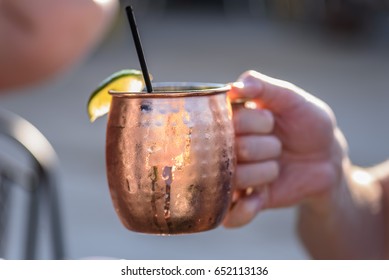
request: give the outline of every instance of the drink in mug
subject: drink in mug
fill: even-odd
[[[123,224],[132,231],[165,235],[201,232],[215,228],[221,223],[230,205],[235,167],[234,136],[231,106],[227,97],[228,85],[205,83],[161,83],[153,85],[154,93],[110,91],[112,98],[108,119],[106,145],[106,160],[108,181],[111,195],[115,209]]]

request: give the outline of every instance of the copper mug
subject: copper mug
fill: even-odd
[[[205,83],[154,83],[154,93],[111,92],[112,101],[109,113],[106,138],[106,162],[109,187],[115,209],[124,226],[133,231],[147,233],[167,235],[200,232],[215,228],[222,222],[231,202],[233,179],[235,167],[234,136],[231,105],[226,94],[230,88],[228,85]]]

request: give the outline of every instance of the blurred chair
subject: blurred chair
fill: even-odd
[[[57,195],[57,183],[56,179],[57,157],[55,152],[48,140],[30,123],[24,119],[12,113],[0,109],[0,139],[7,142],[0,142],[0,258],[10,258],[9,251],[15,251],[14,245],[22,250],[20,257],[11,256],[12,259],[37,259],[39,251],[46,247],[40,241],[45,242],[52,259],[64,259],[65,255],[59,202]],[[22,202],[14,199],[19,191],[24,194]],[[19,229],[11,224],[16,222],[20,224]],[[16,219],[15,212],[19,212]]]

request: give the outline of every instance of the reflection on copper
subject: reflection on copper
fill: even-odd
[[[125,93],[114,93],[108,119],[106,146],[107,172],[111,196],[116,210],[122,222],[128,229],[139,232],[158,234],[177,234],[198,232],[212,229],[218,226],[224,217],[231,201],[232,185],[235,166],[234,135],[230,114],[231,108],[226,96],[229,86],[189,84],[170,86],[163,85],[163,93],[158,92],[161,88],[154,86],[157,91],[153,94]]]

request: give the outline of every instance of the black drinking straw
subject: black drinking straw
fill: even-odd
[[[153,91],[145,59],[137,27],[133,10],[131,6],[127,6],[126,9],[127,16],[128,18],[132,33],[135,45],[139,60],[145,83],[148,94],[149,93],[153,92]]]

